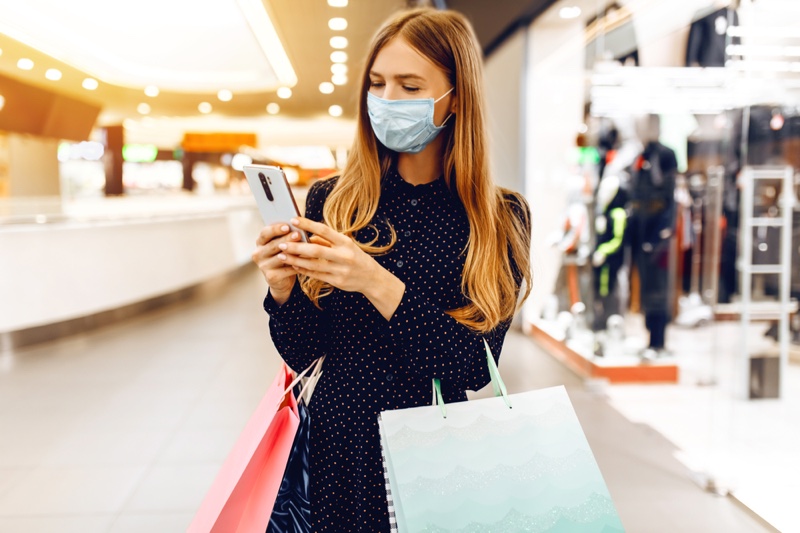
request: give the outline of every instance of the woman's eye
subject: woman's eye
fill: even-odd
[[[381,82],[377,82],[373,81],[374,82],[370,82],[370,87],[383,87],[385,83]]]
[[[408,92],[413,93],[418,92],[420,89],[417,87],[410,87],[404,86],[404,90]]]

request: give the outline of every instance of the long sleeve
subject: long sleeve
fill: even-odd
[[[269,292],[264,301],[264,309],[269,315],[270,335],[283,360],[295,371],[302,371],[316,359],[326,353],[329,327],[329,319],[326,312],[316,307],[302,290],[298,281],[294,286],[289,299],[279,307]],[[332,185],[332,179],[313,183],[308,193],[306,202],[305,217],[315,221],[322,221],[322,208]]]
[[[390,339],[404,350],[402,357],[409,370],[428,378],[440,378],[445,388],[455,390],[478,390],[490,381],[485,355],[484,337],[488,343],[495,359],[499,360],[504,339],[511,321],[504,322],[486,334],[478,333],[459,323],[422,295],[411,289],[407,289],[399,306],[388,325]]]
[[[483,339],[487,341],[494,357],[498,363],[506,333],[511,325],[511,319],[501,323],[488,333],[479,333],[459,323],[422,293],[407,287],[400,304],[388,325],[388,335],[391,341],[402,348],[402,357],[407,369],[428,378],[441,378],[444,390],[478,390],[490,381],[486,360],[486,354]],[[522,227],[530,234],[530,216],[527,204],[511,201],[506,204],[523,222]],[[516,279],[518,292],[522,278],[512,261],[512,270]]]

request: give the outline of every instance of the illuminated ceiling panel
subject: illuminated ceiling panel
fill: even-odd
[[[217,0],[213,2],[192,2],[177,0],[137,0],[133,1],[85,0],[0,0],[0,32],[41,51],[110,84],[135,88],[154,85],[163,90],[186,92],[215,92],[222,88],[237,92],[269,91],[281,86],[294,86],[297,78],[261,0]]]

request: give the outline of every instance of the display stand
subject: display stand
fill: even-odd
[[[542,348],[546,352],[569,368],[578,375],[587,379],[601,379],[606,380],[610,383],[649,383],[672,384],[678,383],[679,377],[679,368],[673,359],[644,363],[638,358],[623,359],[611,358],[592,358],[580,353],[561,338],[557,331],[553,331],[545,321],[537,324],[531,323],[526,324],[526,333],[532,337]]]
[[[740,309],[741,331],[741,349],[739,369],[740,383],[737,395],[743,399],[767,397],[780,397],[784,390],[783,381],[787,371],[789,352],[789,331],[791,267],[792,217],[795,200],[793,184],[793,169],[789,167],[747,167],[742,171],[741,182],[740,251],[737,266],[740,273],[741,293]],[[775,305],[779,316],[778,340],[779,348],[778,361],[773,357],[752,357],[748,348],[749,327],[753,317],[753,276],[765,274],[779,275],[779,296]],[[773,226],[780,229],[780,260],[778,264],[753,264],[753,229]],[[757,185],[767,181],[780,182],[781,189],[777,204],[779,213],[755,213],[755,197]],[[775,381],[775,386],[764,386],[765,381]],[[777,371],[777,379],[768,378],[768,374],[774,375]]]

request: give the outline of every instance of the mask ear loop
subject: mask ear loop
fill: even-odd
[[[453,115],[452,111],[445,119],[442,123],[441,125],[437,126],[433,122],[434,127],[439,128],[443,128],[451,116],[453,116]],[[437,103],[454,90],[454,87],[450,87],[452,88],[449,90],[440,97],[438,99],[434,100],[434,105]]]

